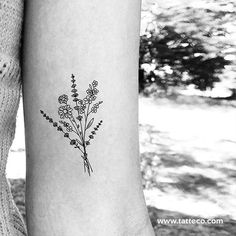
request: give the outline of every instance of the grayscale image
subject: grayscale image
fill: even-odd
[[[88,0],[56,0],[0,0],[0,236],[236,236],[236,37],[236,2],[232,0]]]

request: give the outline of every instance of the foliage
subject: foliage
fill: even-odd
[[[182,4],[164,8],[158,8],[158,12],[152,13],[154,17],[145,34],[141,36],[140,42],[140,57],[139,61],[140,67],[140,91],[148,84],[155,83],[165,90],[172,86],[176,86],[193,84],[197,89],[204,90],[214,88],[214,83],[220,81],[220,75],[224,70],[225,66],[230,64],[230,61],[225,59],[226,54],[226,50],[233,46],[231,42],[226,40],[227,33],[227,24],[232,21],[231,17],[235,19],[233,12],[219,8],[207,7],[198,8],[194,6]],[[213,6],[219,6],[224,3],[217,3],[212,0]],[[235,3],[232,7],[236,8]]]

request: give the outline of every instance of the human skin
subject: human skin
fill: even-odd
[[[27,223],[30,236],[119,236],[150,236],[154,235],[148,216],[143,194],[139,166],[138,119],[138,57],[140,13],[140,0],[89,0],[74,0],[70,1],[62,0],[31,0],[26,2],[26,12],[23,49],[23,89],[26,137],[27,167],[26,205],[27,209]],[[62,94],[70,94],[71,78],[72,72],[75,76],[78,92],[82,97],[89,84],[94,80],[98,81],[99,99],[103,101],[98,111],[94,116],[96,121],[103,120],[103,124],[88,149],[89,160],[94,171],[90,176],[83,169],[83,162],[79,151],[73,148],[63,136],[41,116],[40,109],[44,111],[58,121],[58,97]]]

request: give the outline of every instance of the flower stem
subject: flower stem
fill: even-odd
[[[84,133],[84,139],[86,139],[85,134],[86,136],[86,132],[87,120],[89,113],[90,104],[88,104],[87,113],[88,114],[84,114],[85,118],[85,122]]]
[[[75,121],[75,125],[71,118],[69,118],[69,119],[71,123],[75,129],[76,132],[75,132],[79,137],[82,143],[82,140],[81,136],[79,132],[79,129],[77,128],[77,124]],[[74,118],[72,114],[73,120]]]
[[[92,171],[93,173],[93,170],[88,158],[87,159],[87,154],[85,151],[84,156],[82,156],[82,157],[84,161],[84,171],[86,172],[87,171],[90,177],[91,173]]]

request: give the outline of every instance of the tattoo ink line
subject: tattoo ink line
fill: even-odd
[[[69,140],[71,145],[78,149],[81,153],[81,157],[83,160],[84,168],[84,172],[87,172],[90,176],[93,169],[89,161],[88,157],[87,146],[91,145],[91,140],[94,138],[103,122],[102,120],[91,130],[92,126],[94,122],[94,117],[90,117],[91,115],[96,113],[103,101],[95,103],[99,90],[97,89],[98,83],[95,79],[92,83],[91,83],[86,91],[86,98],[80,99],[77,97],[79,96],[75,79],[75,77],[72,73],[71,78],[72,83],[71,88],[72,97],[75,104],[73,108],[68,104],[69,100],[68,96],[65,94],[59,96],[58,101],[60,105],[58,109],[58,114],[60,118],[59,122],[56,122],[42,110],[39,111],[45,119],[55,127],[58,131],[63,133],[63,136]],[[76,110],[77,116],[75,117],[72,110]]]

